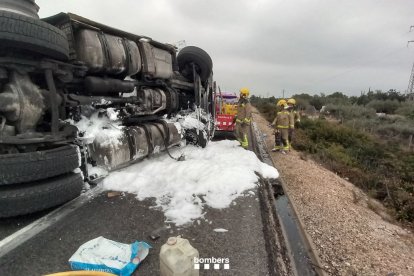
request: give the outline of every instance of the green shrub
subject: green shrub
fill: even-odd
[[[411,124],[409,123],[399,122],[397,123],[386,123],[378,124],[375,130],[376,133],[382,136],[389,137],[395,137],[408,138],[409,136],[414,134],[414,127],[412,123]]]
[[[414,120],[414,102],[411,101],[409,102],[402,103],[400,107],[395,110],[395,113],[406,117],[411,120]]]
[[[310,153],[328,168],[343,177],[349,178],[351,182],[360,187],[377,199],[382,201],[394,210],[397,218],[407,222],[414,222],[414,154],[408,154],[401,149],[397,143],[384,143],[376,138],[357,129],[344,125],[340,125],[324,120],[311,120],[304,117],[295,135],[294,147],[298,150]],[[369,118],[369,122],[375,121]]]
[[[275,105],[270,103],[263,103],[258,106],[257,106],[260,112],[261,113],[263,114],[265,118],[268,122],[272,122],[274,119],[276,115],[277,111]]]
[[[376,117],[375,110],[371,108],[363,107],[365,106],[353,105],[345,105],[327,104],[329,105],[325,106],[324,114],[328,114],[340,120],[350,120],[356,118],[360,119],[363,118],[374,118]]]
[[[339,144],[334,143],[329,145],[328,146],[324,151],[326,154],[327,158],[331,161],[336,161],[347,166],[355,166],[357,160],[349,154],[347,150],[341,145]]]
[[[368,108],[373,108],[378,113],[394,114],[397,109],[401,106],[401,103],[397,100],[372,100],[374,101],[370,101],[366,106]]]
[[[395,193],[395,203],[394,205],[396,209],[397,213],[397,218],[400,220],[413,222],[414,220],[414,205],[413,194],[406,191],[402,189],[398,189]]]

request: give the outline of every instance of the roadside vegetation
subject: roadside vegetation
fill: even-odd
[[[414,147],[413,143],[414,127],[414,101],[410,101],[403,95],[393,90],[386,92],[377,91],[363,94],[359,97],[349,97],[339,92],[327,96],[323,94],[313,96],[302,94],[293,96],[297,101],[302,117],[301,123],[296,131],[294,145],[294,149],[307,153],[319,162],[342,177],[347,179],[365,191],[372,197],[382,202],[388,207],[391,214],[400,221],[414,226]],[[276,97],[264,98],[252,96],[251,101],[270,123],[273,119],[276,112],[275,107]]]

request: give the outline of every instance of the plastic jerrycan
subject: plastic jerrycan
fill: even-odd
[[[194,258],[199,256],[198,250],[191,246],[191,245],[187,239],[184,239],[179,236],[177,237],[170,237],[164,245],[162,245],[160,253],[160,276],[199,276],[199,270],[194,268]]]

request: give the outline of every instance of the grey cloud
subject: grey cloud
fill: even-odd
[[[41,8],[41,16],[50,15],[59,11],[70,11],[103,23],[128,31],[149,36],[160,41],[173,43],[184,39],[188,45],[196,45],[206,50],[213,58],[215,79],[228,90],[237,90],[242,86],[247,86],[258,95],[279,94],[284,88],[287,93],[328,93],[339,91],[354,95],[369,88],[386,90],[394,88],[403,92],[407,88],[409,75],[414,58],[414,45],[406,47],[407,40],[414,39],[414,32],[408,33],[409,26],[414,24],[412,13],[414,9],[414,2],[402,0],[351,0],[347,1],[333,0],[277,0],[226,0],[168,0],[138,1],[127,0],[109,1],[87,0],[58,1],[36,0]]]

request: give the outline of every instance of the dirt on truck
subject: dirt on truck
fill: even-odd
[[[203,49],[193,46],[185,47],[178,52],[175,46],[153,40],[149,37],[133,34],[104,25],[70,13],[62,13],[43,19],[37,17],[39,8],[33,0],[0,0],[0,218],[20,215],[45,209],[61,204],[78,196],[81,192],[85,182],[93,182],[106,172],[123,167],[138,160],[180,144],[184,141],[205,146],[214,131],[214,102],[215,86],[213,82],[212,59]],[[180,119],[190,117],[195,123],[180,124]]]

